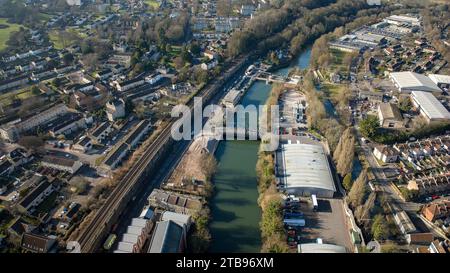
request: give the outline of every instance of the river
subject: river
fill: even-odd
[[[213,239],[210,250],[212,252],[221,252],[234,253],[241,252],[245,253],[260,252],[261,246],[261,241],[259,224],[261,216],[261,211],[257,203],[258,195],[256,169],[257,155],[260,143],[256,141],[222,141],[217,148],[215,155],[218,162],[218,168],[213,180],[215,187],[215,195],[211,201],[212,221],[210,227]],[[257,106],[265,104],[271,90],[271,86],[257,80],[249,89],[242,99],[241,104],[245,106],[252,104]],[[295,67],[308,68],[312,49],[308,47],[295,59],[289,67],[280,69],[274,72],[280,75],[287,75],[289,70]]]

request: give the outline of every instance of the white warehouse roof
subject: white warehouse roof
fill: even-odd
[[[424,75],[408,71],[404,72],[394,72],[389,74],[391,78],[399,89],[401,91],[421,91],[438,92],[442,92],[442,90],[428,77]]]
[[[345,247],[337,245],[329,244],[309,243],[305,243],[307,244],[299,244],[298,247],[298,253],[345,253],[347,252]]]
[[[326,190],[335,192],[336,190],[327,157],[322,146],[307,144],[294,143],[292,144],[283,144],[281,149],[283,160],[283,171],[284,171],[282,179],[285,185],[286,189],[293,188],[314,188],[322,190]]]
[[[450,84],[450,77],[449,75],[435,74],[430,74],[429,77],[434,83],[438,85],[439,84]]]
[[[411,94],[412,98],[415,102],[419,106],[421,111],[431,120],[435,120],[450,119],[450,113],[437,99],[434,95],[428,92],[413,91]]]

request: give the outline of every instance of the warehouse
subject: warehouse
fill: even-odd
[[[443,88],[450,88],[450,77],[449,75],[431,74],[430,73],[429,77],[438,87]]]
[[[450,114],[448,110],[439,102],[433,94],[426,92],[415,91],[411,93],[411,99],[415,107],[419,109],[422,116],[426,119],[428,123],[438,121],[450,121]]]
[[[315,193],[318,197],[331,198],[336,190],[327,156],[322,146],[316,145],[295,143],[293,144],[290,143],[281,145],[281,152],[276,154],[281,156],[277,161],[282,170],[279,174],[279,180],[289,194],[294,194],[304,196],[309,196]]]
[[[304,244],[298,244],[298,253],[347,253],[347,251],[345,247],[337,245],[330,244],[316,243],[306,243]]]
[[[390,77],[393,82],[400,92],[404,92],[408,93],[412,91],[422,91],[431,92],[439,94],[443,91],[430,79],[430,78],[424,75],[412,72],[406,71],[408,72],[398,72],[390,73]]]

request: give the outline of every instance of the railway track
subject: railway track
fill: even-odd
[[[129,198],[129,194],[139,183],[150,162],[159,155],[158,154],[170,140],[171,134],[171,128],[175,121],[173,117],[163,129],[154,141],[146,148],[144,153],[119,182],[108,197],[105,202],[96,212],[92,220],[80,232],[77,242],[80,244],[81,252],[86,253],[95,252],[100,242],[107,232],[112,220],[120,214],[120,206]],[[233,75],[248,61],[248,57],[243,57],[231,63],[229,70],[219,79],[208,88],[201,91],[198,95],[202,97],[205,101],[209,101],[224,84],[229,77]],[[193,110],[193,100],[192,99],[186,104]]]

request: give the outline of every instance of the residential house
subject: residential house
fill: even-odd
[[[146,77],[145,78],[145,82],[149,83],[149,84],[153,85],[160,81],[163,78],[161,74],[160,73],[157,73],[150,75]]]
[[[113,129],[110,122],[103,122],[92,131],[89,135],[94,143],[100,143],[107,138],[110,133],[111,133]]]
[[[50,182],[45,178],[43,177],[40,183],[29,192],[18,204],[18,205],[24,209],[29,212],[32,212],[34,209],[36,207],[46,199],[46,197],[50,195],[55,189],[53,185],[54,184]]]
[[[373,151],[374,155],[377,159],[382,161],[385,163],[392,163],[397,162],[399,153],[394,149],[392,147],[386,146],[376,146]]]
[[[145,81],[143,78],[138,77],[136,78],[125,81],[120,82],[118,81],[114,81],[113,83],[118,91],[119,91],[123,92],[142,85],[146,82]]]
[[[118,99],[116,98],[106,103],[106,112],[108,120],[112,122],[118,119],[125,117],[125,103],[122,99]]]
[[[50,168],[55,169],[73,174],[75,173],[82,167],[83,163],[77,160],[66,158],[48,155],[43,157],[41,161],[42,165]]]
[[[87,136],[83,136],[80,140],[73,145],[73,149],[76,150],[80,151],[84,153],[88,152],[92,147],[92,140],[91,138]]]
[[[22,238],[21,245],[22,248],[28,251],[36,253],[46,253],[50,252],[53,246],[55,245],[56,241],[56,237],[54,236],[46,236],[30,233],[25,233]]]
[[[215,59],[211,59],[213,60],[210,60],[201,64],[201,68],[204,70],[210,70],[218,65],[218,61]]]
[[[438,219],[446,218],[446,217],[450,216],[450,200],[443,200],[441,201],[436,202],[428,204],[427,204],[422,208],[422,212],[421,212],[424,217],[430,221],[433,222]]]

